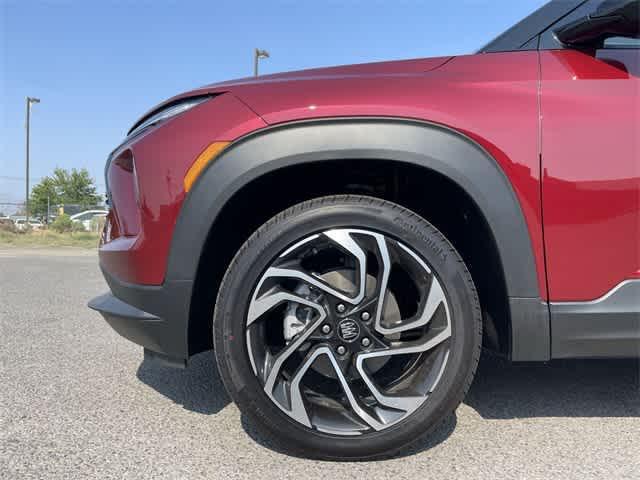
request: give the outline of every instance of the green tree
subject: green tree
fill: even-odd
[[[49,177],[44,177],[41,182],[35,185],[32,189],[30,201],[30,210],[34,216],[46,216],[47,212],[48,202],[49,201],[51,205],[56,205],[59,201],[60,197],[53,179]]]
[[[97,193],[93,179],[91,178],[87,169],[83,168],[79,170],[74,168],[69,171],[61,168],[56,168],[51,176],[44,177],[41,182],[34,186],[31,193],[30,208],[34,215],[46,215],[47,211],[47,199],[51,205],[64,204],[77,204],[86,209],[93,207],[99,204],[101,199]]]

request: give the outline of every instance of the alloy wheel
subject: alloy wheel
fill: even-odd
[[[305,237],[274,258],[255,284],[246,316],[246,345],[252,368],[267,396],[281,410],[298,423],[325,433],[348,436],[383,430],[405,419],[426,402],[436,387],[446,368],[452,334],[449,303],[437,275],[415,251],[397,239],[370,230],[341,228],[327,230]]]

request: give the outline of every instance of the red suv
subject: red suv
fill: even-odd
[[[335,67],[249,78],[206,86],[170,99],[140,118],[105,165],[110,210],[100,246],[100,266],[112,291],[90,302],[122,336],[144,346],[145,355],[175,366],[185,366],[192,355],[213,348],[225,386],[242,411],[260,428],[290,451],[308,456],[336,459],[376,457],[402,448],[429,430],[457,407],[471,384],[482,346],[517,362],[583,357],[632,357],[640,355],[640,100],[639,0],[564,0],[548,3],[473,55]]]

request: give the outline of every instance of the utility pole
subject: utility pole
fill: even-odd
[[[29,165],[30,143],[30,118],[31,106],[36,103],[40,103],[40,99],[32,97],[26,97],[26,180],[25,203],[25,212],[26,216],[25,225],[29,225]]]
[[[254,76],[257,77],[258,75],[258,67],[259,61],[260,59],[269,58],[270,56],[269,52],[265,50],[261,50],[257,48],[256,48],[254,52]]]

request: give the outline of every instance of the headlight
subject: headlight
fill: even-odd
[[[136,123],[128,133],[128,136],[133,135],[146,128],[180,114],[212,98],[212,94],[203,96],[192,97],[180,100],[172,104],[163,107],[158,111],[153,112]]]

